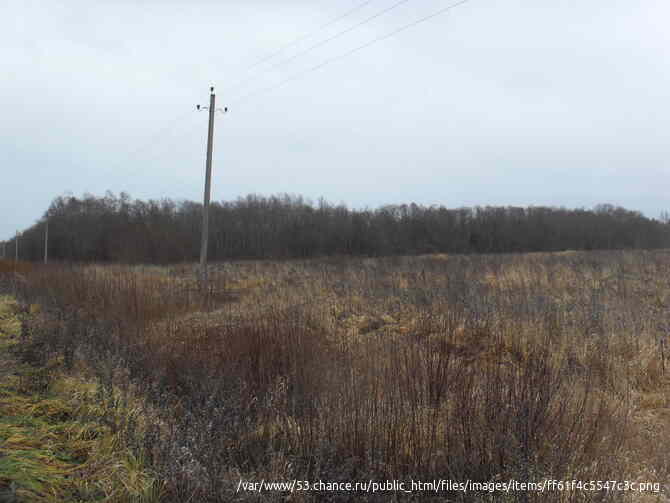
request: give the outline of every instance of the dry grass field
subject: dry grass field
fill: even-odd
[[[198,286],[194,267],[52,266],[0,265],[2,286],[24,306],[40,305],[40,315],[24,315],[25,345],[59,358],[67,372],[88,372],[101,388],[130,401],[141,397],[143,421],[134,422],[128,443],[164,483],[165,501],[669,501],[670,456],[670,256],[669,252],[615,251],[485,256],[431,256],[366,259],[334,258],[307,261],[226,263],[212,266],[210,289],[205,294]],[[357,481],[396,479],[474,481],[610,480],[660,483],[661,493],[558,491],[546,493],[462,494],[235,493],[239,479]]]

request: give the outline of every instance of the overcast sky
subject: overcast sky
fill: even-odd
[[[134,198],[202,199],[207,113],[194,111],[196,103],[207,104],[210,84],[216,86],[217,106],[230,106],[230,113],[217,115],[212,199],[228,201],[252,192],[267,195],[286,192],[358,207],[407,202],[455,207],[481,205],[541,205],[591,207],[601,202],[619,205],[656,217],[670,208],[670,3],[666,0],[473,0],[319,69],[302,74],[307,70],[452,4],[455,0],[408,0],[392,10],[305,54],[298,54],[394,5],[399,0],[79,1],[3,0],[0,9],[1,195],[0,240],[36,222],[56,195],[127,191]],[[241,100],[244,95],[273,86],[295,75],[299,76],[276,89]],[[304,34],[311,34],[262,64],[253,66]],[[364,2],[363,6],[335,24],[322,26]]]

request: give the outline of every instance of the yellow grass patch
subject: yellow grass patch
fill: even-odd
[[[1,297],[0,302],[0,338],[11,342],[0,347],[0,501],[46,503],[121,502],[125,501],[158,502],[161,497],[161,486],[109,425],[103,423],[102,409],[94,401],[95,384],[59,373],[58,369],[35,369],[18,362],[10,352],[11,347],[20,344],[15,340],[21,325],[15,315],[16,303],[7,297]],[[54,373],[52,385],[48,394],[29,394],[21,385],[23,379],[43,370]]]

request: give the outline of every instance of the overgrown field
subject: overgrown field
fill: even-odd
[[[328,259],[298,262],[236,262],[213,266],[209,291],[203,295],[191,266],[168,267],[74,266],[26,267],[15,273],[10,263],[4,264],[3,285],[23,303],[43,306],[41,316],[27,319],[31,336],[50,354],[61,357],[67,369],[82,363],[95,370],[100,385],[130,396],[145,396],[143,415],[154,419],[137,422],[129,441],[164,482],[165,501],[446,501],[668,501],[670,472],[670,253],[637,251],[478,256],[430,256],[378,259]],[[497,494],[429,493],[235,493],[239,480],[272,480],[341,481],[450,479],[457,481],[624,480],[661,483],[661,493],[577,491]]]

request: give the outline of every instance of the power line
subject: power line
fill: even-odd
[[[192,138],[197,133],[202,133],[202,129],[204,126],[199,122],[193,124],[187,129],[183,131],[179,134],[177,136],[173,136],[174,140],[179,139],[182,143],[186,140]],[[166,153],[170,152],[174,152],[172,148],[161,150],[154,155],[141,161],[148,164],[153,163],[158,160],[162,158]]]
[[[287,63],[352,31],[357,28],[410,1],[411,0],[399,0],[399,1],[356,24],[346,29],[339,32],[332,36],[309,47],[286,59],[276,63],[260,73],[261,75],[272,69]],[[321,25],[318,29],[301,36],[286,44],[271,54],[265,57],[248,67],[249,70],[259,66],[280,54],[285,50],[301,41],[311,37],[319,31],[331,26],[361,9],[376,0],[366,0],[361,3],[327,22]],[[166,133],[172,131],[175,125],[180,122],[192,112],[188,112],[177,117],[165,126],[149,137],[146,142],[134,150],[129,154],[124,162],[130,161],[149,148],[157,144],[157,140]],[[253,75],[252,77],[238,81],[232,85],[229,89],[234,89],[253,80]],[[116,168],[122,163],[118,163],[115,167]]]
[[[306,39],[310,38],[319,31],[329,27],[342,20],[376,0],[366,0],[361,3],[321,25],[315,30],[300,36],[288,43],[282,46],[271,54],[263,58],[248,66],[247,69],[250,70],[259,66],[280,54],[287,49]],[[153,140],[160,138],[163,134],[172,130],[176,124],[180,122],[192,112],[188,112],[179,116],[174,119],[166,126],[160,129],[149,137],[147,141],[127,155],[127,159],[123,162],[127,162],[133,159],[138,155],[157,143]],[[233,88],[247,82],[249,79],[237,81],[233,84]],[[122,163],[118,163],[114,168],[116,169]],[[152,159],[156,159],[155,155]]]
[[[256,72],[246,79],[238,81],[228,88],[229,92],[255,79],[255,76],[266,74],[273,69],[295,60],[299,57],[312,51],[342,36],[347,34],[364,25],[399,7],[407,3],[411,0],[400,0],[390,6],[385,8],[371,16],[321,41],[289,57],[271,65],[261,72]]]
[[[157,144],[156,140],[160,138],[163,135],[168,132],[173,131],[174,127],[189,115],[193,114],[193,110],[189,110],[189,111],[176,117],[176,118],[172,120],[165,126],[161,128],[155,133],[150,136],[141,146],[137,148],[129,154],[129,157],[133,157],[145,150],[149,147]]]
[[[329,27],[342,20],[376,0],[366,0],[361,3],[321,25],[315,30],[302,35],[281,47],[269,55],[248,66],[247,71],[255,68],[270,60],[301,41],[311,37],[319,31]],[[187,116],[192,112],[188,112],[179,116],[174,119],[166,126],[160,129],[149,137],[146,142],[128,154],[127,159],[122,162],[127,162],[133,159],[139,154],[145,151],[156,144],[155,140],[159,138],[165,133],[173,130],[174,126]],[[242,80],[232,85],[237,86],[249,80]],[[118,168],[122,163],[117,163],[114,167],[114,169]]]
[[[151,135],[138,147],[129,153],[124,160],[117,163],[113,166],[113,170],[119,168],[121,165],[137,158],[137,156],[150,148],[160,144],[162,139],[172,136],[172,134],[166,134],[169,133],[174,133],[175,126],[183,121],[187,117],[192,114],[195,116],[194,110],[189,110],[189,111],[179,115],[170,121],[164,126]]]
[[[315,30],[302,35],[288,43],[287,43],[269,55],[264,57],[247,67],[248,70],[252,69],[268,61],[281,53],[287,49],[306,39],[310,38],[319,31],[329,27],[338,22],[376,0],[366,0],[360,4],[331,20],[321,25]]]
[[[469,1],[470,0],[461,0],[455,3],[438,10],[428,15],[406,24],[388,33],[373,39],[344,53],[326,60],[303,71],[297,73],[274,85],[254,91],[239,97],[232,103],[242,103],[265,93],[270,92],[304,76],[347,57],[376,43],[382,41],[410,28],[447,12]],[[324,45],[329,42],[346,34],[361,26],[410,1],[411,0],[401,0],[356,24],[276,64],[271,66],[270,69],[293,60],[302,55]],[[172,132],[175,126],[193,112],[189,111],[178,116],[149,137],[142,145],[130,153],[124,163],[133,160],[137,155],[158,144],[160,139],[167,133]],[[368,0],[319,27],[322,29],[333,24],[375,0]],[[271,55],[251,66],[255,67],[270,59],[301,40],[311,36],[311,34],[299,37],[292,42],[287,44]],[[191,137],[196,130],[195,123],[193,128],[189,128],[188,134],[182,134],[182,138]],[[153,156],[150,161],[160,157],[166,152],[161,152],[158,156]],[[123,163],[117,163],[115,167],[119,167]]]
[[[179,140],[180,143],[183,144],[195,136],[206,132],[205,126],[199,121],[193,123],[187,128],[180,131],[178,135],[172,135],[175,140]],[[160,150],[150,157],[142,160],[143,163],[149,165],[153,164],[160,160],[168,153],[179,153],[183,151],[183,147],[180,149],[174,150],[174,145],[170,145],[170,148]],[[217,109],[217,111],[221,112],[224,110]]]
[[[461,0],[457,2],[416,20],[377,38],[344,53],[324,61],[317,65],[297,73],[278,83],[272,86],[266,87],[242,96],[232,103],[241,103],[257,96],[284,86],[288,83],[298,79],[306,75],[347,57],[376,43],[389,38],[401,32],[438,16],[468,2],[470,0]]]

